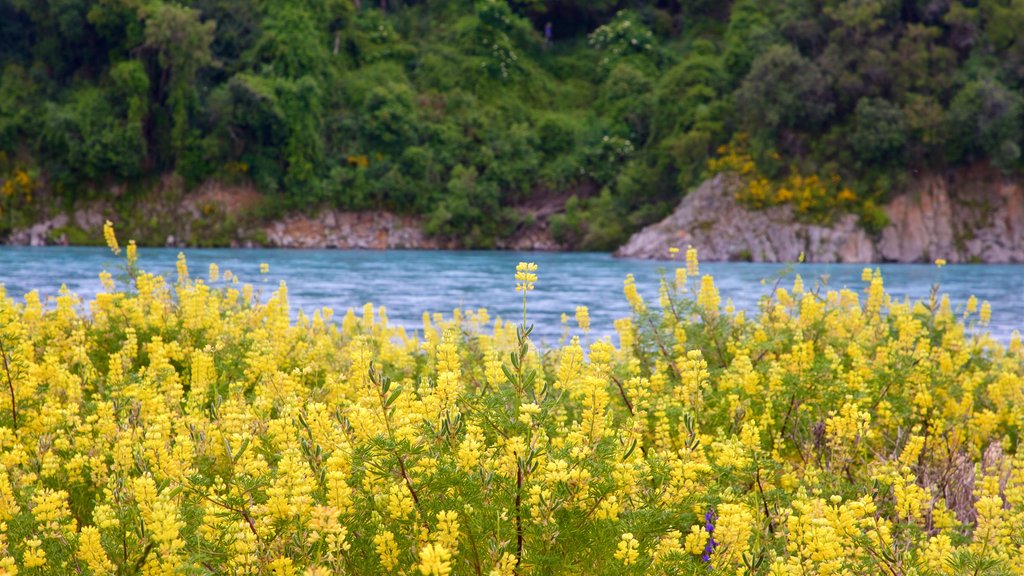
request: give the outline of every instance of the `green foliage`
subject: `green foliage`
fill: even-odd
[[[467,247],[493,247],[495,237],[493,219],[486,216],[500,213],[498,188],[494,183],[480,177],[475,168],[458,165],[453,169],[446,188],[446,192],[437,207],[430,213],[427,224],[427,229],[430,233],[453,239],[459,238]]]
[[[995,79],[969,82],[957,93],[950,106],[949,123],[953,137],[950,142],[951,153],[956,160],[988,156],[996,165],[1005,169],[1012,168],[1021,157],[1022,117],[1024,102],[1020,94],[1009,90]]]
[[[566,204],[564,213],[552,217],[551,224],[552,234],[557,241],[578,249],[605,251],[613,250],[624,242],[628,237],[628,232],[619,216],[621,212],[609,190],[605,187],[597,197],[581,201],[577,196],[572,196]]]
[[[41,139],[49,156],[51,171],[55,176],[72,181],[79,179],[96,180],[108,178],[130,179],[141,175],[145,144],[140,124],[131,121],[131,106],[125,107],[125,102],[100,87],[84,87],[69,93],[67,102],[47,104],[44,114]]]
[[[754,61],[748,74],[736,94],[737,103],[745,127],[752,133],[761,133],[776,139],[784,130],[801,129],[815,130],[825,122],[834,110],[834,103],[824,75],[816,64],[802,56],[795,48],[786,45],[772,46]]]
[[[543,0],[477,0],[462,2],[315,0],[103,0],[8,0],[0,5],[0,152],[23,163],[68,201],[115,181],[145,183],[175,171],[190,187],[210,178],[253,181],[281,209],[329,204],[350,209],[384,209],[427,216],[434,234],[491,245],[517,220],[516,209],[579,193],[579,198],[550,224],[567,243],[584,248],[609,247],[674,204],[703,178],[718,148],[746,132],[757,169],[778,184],[792,171],[824,178],[834,175],[880,202],[910,172],[988,162],[1012,174],[1020,170],[1024,139],[1024,49],[1020,0],[913,2],[874,0],[690,2]]]
[[[159,89],[166,99],[171,119],[170,144],[177,157],[186,151],[191,130],[189,114],[195,99],[194,89],[195,77],[200,69],[215,64],[210,49],[213,40],[216,23],[212,21],[200,22],[200,12],[193,9],[172,4],[156,5],[151,13],[145,13],[146,22],[144,47],[156,51],[158,64],[164,73],[161,77]]]
[[[613,67],[616,63],[633,55],[648,55],[654,50],[654,37],[652,32],[644,26],[637,14],[629,11],[620,11],[611,22],[596,29],[588,37],[588,41],[591,46],[601,53],[600,65],[609,68]]]
[[[854,151],[861,162],[868,165],[890,163],[897,164],[902,160],[907,140],[907,128],[902,111],[887,100],[875,98],[865,98],[858,102],[854,116],[854,128],[850,138]]]

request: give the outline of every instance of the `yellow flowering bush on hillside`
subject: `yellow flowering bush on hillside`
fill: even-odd
[[[790,205],[798,216],[805,218],[825,218],[836,212],[847,212],[857,207],[858,198],[855,192],[845,185],[838,174],[832,173],[824,178],[816,174],[805,175],[795,166],[790,167],[786,176],[777,178],[768,177],[759,169],[749,150],[749,137],[742,132],[734,137],[733,141],[717,148],[715,157],[709,159],[707,163],[708,172],[712,174],[731,173],[738,175],[742,180],[742,185],[735,195],[737,200],[754,209],[762,209],[778,205]],[[771,153],[771,159],[776,162],[781,159],[777,153]]]
[[[613,340],[591,337],[587,309],[577,310],[573,335],[559,346],[540,350],[531,340],[528,305],[544,273],[526,262],[509,275],[509,297],[524,300],[525,321],[504,322],[481,310],[426,316],[415,333],[389,323],[385,309],[369,306],[337,318],[327,308],[308,315],[290,310],[284,283],[265,299],[227,270],[193,275],[182,256],[174,280],[146,273],[134,257],[95,299],[85,302],[67,291],[45,304],[36,292],[0,300],[0,572],[11,574],[445,575],[648,574],[1022,574],[1024,549],[1024,458],[1018,447],[1024,416],[1024,348],[1016,333],[1005,347],[985,335],[978,302],[959,310],[937,294],[923,303],[898,301],[886,294],[881,276],[868,269],[863,291],[809,289],[798,276],[791,288],[776,287],[755,312],[737,311],[723,299],[690,250],[684,267],[664,278],[657,303],[644,301],[631,277],[624,288],[634,314],[617,322]]]

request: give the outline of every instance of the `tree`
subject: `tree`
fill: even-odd
[[[150,12],[146,14],[145,47],[155,52],[162,72],[158,82],[159,93],[165,98],[171,116],[170,144],[175,156],[181,155],[188,144],[190,123],[189,112],[195,105],[195,77],[200,68],[214,65],[211,48],[217,23],[212,21],[202,22],[198,10],[173,4],[159,4]]]
[[[1022,117],[1024,110],[1024,100],[1019,93],[1011,91],[995,79],[989,78],[970,82],[957,93],[950,105],[948,121],[951,137],[949,143],[951,155],[955,161],[976,160],[986,156],[990,157],[995,165],[1010,170],[1019,160],[1021,155]]]
[[[802,56],[789,45],[778,45],[770,48],[755,60],[749,73],[736,93],[737,104],[745,128],[752,133],[764,133],[775,137],[781,130],[790,129],[815,133],[832,114],[834,109],[833,96],[821,71],[815,64]]]
[[[859,160],[866,165],[898,165],[903,161],[907,138],[907,125],[902,111],[889,101],[877,98],[863,98],[858,102],[854,116],[853,129],[851,140],[852,147]]]
[[[433,234],[450,238],[459,238],[467,247],[492,247],[495,241],[493,223],[500,217],[501,211],[498,188],[491,182],[481,177],[475,168],[457,164],[452,171],[446,188],[446,192],[438,205],[430,214],[426,224],[428,231]]]
[[[728,27],[724,35],[725,51],[724,55],[726,67],[733,79],[744,78],[758,54],[762,54],[780,39],[775,27],[766,13],[765,4],[756,0],[737,0],[732,7]]]

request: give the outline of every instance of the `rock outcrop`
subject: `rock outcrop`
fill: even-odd
[[[802,252],[809,262],[929,262],[936,258],[943,258],[950,262],[1024,262],[1024,190],[1014,181],[984,170],[971,170],[951,176],[931,175],[918,179],[885,207],[890,223],[877,235],[870,235],[860,226],[857,215],[844,215],[828,227],[798,222],[788,206],[780,206],[762,210],[750,210],[735,201],[735,193],[742,182],[733,175],[719,175],[705,182],[687,196],[669,217],[636,233],[616,254],[623,257],[668,258],[670,247],[696,246],[702,260],[775,262],[795,261]]]
[[[1018,182],[989,172],[974,169],[950,177],[928,176],[917,180],[907,192],[896,197],[886,208],[891,224],[883,230],[878,243],[879,258],[884,261],[907,262],[929,261],[935,258],[943,258],[950,262],[977,262],[1000,263],[1024,262],[1024,191]]]
[[[753,212],[735,201],[735,193],[741,183],[737,176],[721,174],[704,183],[685,198],[675,212],[665,219],[636,233],[615,255],[625,257],[652,258],[668,258],[670,247],[696,246],[703,261],[733,261],[784,262],[797,260],[803,251],[808,260],[825,262],[870,261],[876,257],[875,246],[865,231],[860,228],[856,216],[846,215],[829,227],[805,224],[796,221],[789,206],[779,206]]]
[[[69,218],[67,214],[59,214],[54,217],[36,223],[29,227],[13,231],[6,242],[13,245],[34,246],[42,246],[55,243],[60,244],[67,242],[65,238],[56,232],[68,224]]]

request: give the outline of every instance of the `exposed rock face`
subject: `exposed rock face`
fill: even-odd
[[[414,248],[421,249],[435,249],[447,247],[441,242],[426,236],[417,218],[395,215],[388,212],[354,212],[326,211],[314,216],[296,215],[274,222],[265,229],[269,246],[295,248],[387,249]]]
[[[69,218],[67,214],[58,214],[57,216],[37,223],[30,227],[17,230],[11,233],[7,242],[14,245],[37,246],[42,246],[54,243],[60,243],[60,238],[55,238],[53,232],[58,229],[65,227],[69,222]]]
[[[829,228],[796,222],[788,205],[757,211],[749,210],[737,203],[734,196],[740,181],[734,176],[721,174],[707,181],[687,196],[673,214],[664,220],[637,233],[615,254],[623,257],[668,258],[670,247],[696,246],[702,260],[711,261],[749,260],[761,262],[796,261],[802,251],[808,260],[824,262],[871,261],[877,256],[874,244],[858,224],[856,216],[846,215]]]
[[[944,258],[950,262],[982,262],[999,263],[1024,262],[1024,189],[1013,180],[974,169],[951,178],[931,176],[920,179],[906,193],[895,198],[886,208],[891,224],[882,233],[878,246],[882,260],[902,262],[929,261],[935,258]]]
[[[294,215],[271,223],[264,229],[269,246],[288,248],[390,249],[453,249],[461,247],[458,239],[448,240],[431,237],[424,232],[421,219],[411,216],[401,216],[385,211],[363,212],[349,212],[329,210],[312,216]],[[551,237],[544,226],[535,225],[519,232],[511,237],[500,239],[497,246],[501,249],[550,251],[561,248]]]
[[[875,238],[860,228],[856,215],[846,215],[827,227],[796,222],[790,208],[781,206],[759,211],[748,210],[734,201],[735,192],[740,183],[736,176],[720,175],[707,181],[687,196],[673,214],[664,220],[637,233],[616,254],[623,257],[668,258],[668,248],[694,245],[706,261],[747,260],[763,262],[795,261],[802,251],[808,261],[825,262],[929,262],[936,258],[943,258],[950,262],[1024,262],[1024,191],[1016,182],[983,170],[972,170],[949,176],[930,175],[917,180],[885,208],[891,223]]]

